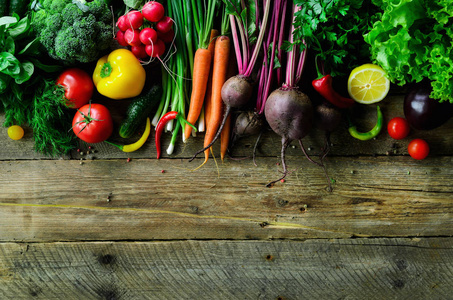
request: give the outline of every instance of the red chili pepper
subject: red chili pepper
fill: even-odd
[[[329,74],[322,77],[323,78],[316,79],[312,81],[312,85],[317,92],[332,104],[339,108],[348,108],[352,106],[355,102],[353,99],[344,97],[335,91],[332,85],[332,76]]]
[[[174,119],[178,117],[178,112],[176,111],[170,111],[163,115],[157,124],[155,129],[156,131],[155,138],[155,142],[157,154],[157,159],[159,159],[161,154],[161,150],[160,139],[165,127],[165,126],[169,121]]]

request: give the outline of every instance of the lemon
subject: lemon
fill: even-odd
[[[24,132],[23,128],[17,125],[13,125],[8,128],[8,135],[11,139],[15,140],[19,140],[24,136]]]
[[[368,63],[370,64],[364,64],[352,70],[348,79],[348,92],[351,98],[355,100],[356,102],[364,104],[369,104],[378,102],[384,99],[388,94],[390,87],[390,82],[386,75],[386,73],[380,66]]]

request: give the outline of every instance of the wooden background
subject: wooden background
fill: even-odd
[[[333,192],[328,192],[326,179],[321,169],[307,160],[295,142],[288,148],[287,162],[291,172],[284,183],[279,182],[269,189],[264,185],[280,176],[280,138],[271,132],[265,132],[257,148],[256,166],[251,158],[256,137],[240,139],[234,149],[233,156],[222,163],[218,157],[197,170],[203,157],[189,163],[190,156],[202,145],[202,136],[190,139],[187,144],[178,143],[174,154],[157,160],[152,137],[140,151],[127,154],[105,143],[95,145],[92,153],[86,155],[87,145],[81,144],[83,155],[77,152],[58,158],[48,158],[33,151],[32,133],[27,128],[24,139],[14,142],[7,137],[7,127],[0,130],[0,299],[453,299],[453,149],[453,120],[440,127],[432,131],[412,131],[409,137],[400,141],[391,140],[385,130],[375,139],[366,142],[355,140],[347,134],[346,121],[332,136],[333,148],[325,162],[333,184]],[[431,146],[430,156],[421,162],[409,157],[406,149],[409,141],[416,137],[425,138]],[[356,106],[353,112],[360,129],[367,130],[375,123],[376,106]],[[380,103],[386,120],[402,114],[403,94],[394,94]],[[303,142],[315,159],[323,144],[323,134],[315,130]],[[166,135],[163,141],[164,151],[170,138]]]

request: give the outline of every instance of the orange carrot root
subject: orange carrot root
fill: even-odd
[[[208,79],[209,78],[211,61],[211,53],[208,49],[198,48],[195,54],[194,61],[194,65],[192,79],[192,91],[187,119],[190,124],[195,124],[199,117],[202,109],[206,92]],[[192,132],[192,127],[187,124],[186,123],[184,133],[184,140],[187,140],[190,136]]]
[[[229,62],[230,44],[230,39],[226,36],[220,36],[216,41],[213,61],[212,84],[212,93],[211,97],[209,119],[204,141],[204,147],[208,146],[213,140],[222,120],[223,112],[223,103],[221,95],[221,90],[223,85],[226,80]],[[209,149],[205,149],[205,157],[209,155]]]

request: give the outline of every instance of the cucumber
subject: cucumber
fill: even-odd
[[[128,138],[132,136],[138,129],[143,123],[150,114],[156,105],[160,102],[162,93],[162,88],[159,84],[154,84],[149,90],[133,99],[133,100],[129,105],[126,112],[126,116],[120,125],[119,134],[122,138]]]
[[[14,13],[18,14],[21,18],[24,17],[28,9],[28,7],[30,3],[30,1],[22,0],[10,0],[9,7],[9,15],[11,15]]]

